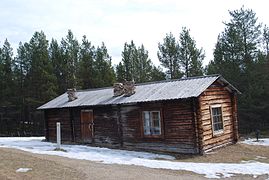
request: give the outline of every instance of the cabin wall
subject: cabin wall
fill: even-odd
[[[71,108],[69,109],[70,113],[70,120],[72,124],[71,128],[73,128],[72,131],[72,141],[77,142],[82,142],[81,139],[81,122],[80,118],[81,114],[81,109],[79,108]]]
[[[93,108],[94,120],[94,144],[97,145],[111,147],[119,147],[120,145],[121,139],[121,135],[118,128],[117,115],[117,107],[107,106],[103,106],[101,107]]]
[[[144,103],[131,105],[90,107],[62,109],[56,109],[46,110],[46,120],[48,127],[47,136],[49,141],[56,141],[56,122],[61,122],[62,141],[72,141],[82,143],[81,137],[80,110],[93,110],[94,124],[94,137],[92,143],[97,146],[116,147],[123,147],[129,149],[139,149],[143,150],[184,153],[199,153],[195,128],[193,105],[191,99],[183,101],[171,101],[151,103]],[[161,112],[161,118],[162,136],[155,138],[144,136],[143,126],[142,111],[156,110]]]
[[[120,145],[120,137],[118,132],[117,115],[117,108],[115,107],[107,106],[103,106],[101,107],[88,107],[74,108],[70,109],[71,114],[70,119],[73,115],[74,139],[73,141],[77,142],[84,143],[82,139],[80,138],[82,137],[81,130],[81,114],[81,110],[92,110],[93,112],[94,131],[94,135],[92,139],[92,143],[96,145],[111,147],[119,147]]]
[[[181,101],[171,101],[156,103],[152,103],[140,104],[129,106],[125,106],[121,107],[121,111],[122,117],[121,116],[123,139],[123,146],[126,148],[131,148],[149,150],[162,151],[182,153],[198,153],[198,149],[195,131],[194,116],[192,104],[191,100]],[[162,119],[162,137],[157,137],[151,138],[143,135],[143,124],[142,113],[145,109],[146,111],[155,110],[160,110]]]
[[[56,123],[59,122],[61,123],[61,139],[64,141],[70,141],[72,140],[71,131],[70,114],[68,109],[48,109],[50,110],[46,110],[45,114],[46,122],[46,139],[50,141],[56,141],[57,137],[56,130]]]
[[[61,123],[61,139],[64,141],[83,143],[81,136],[81,125],[80,116],[81,110],[93,110],[94,126],[94,136],[92,141],[95,145],[99,145],[113,147],[119,147],[121,143],[121,138],[118,127],[117,116],[117,107],[105,106],[100,107],[95,107],[93,108],[89,107],[79,108],[57,109],[50,109],[45,111],[46,125],[46,139],[50,141],[56,141],[56,123],[59,122]]]
[[[198,99],[199,101],[199,109],[198,114],[199,124],[198,128],[200,141],[201,150],[204,151],[208,150],[230,143],[235,142],[237,139],[236,135],[238,136],[237,132],[236,105],[236,97],[226,89],[221,84],[215,83],[202,93]],[[211,114],[210,105],[221,105],[222,109],[222,115],[224,128],[223,129],[223,133],[215,135],[213,133]]]

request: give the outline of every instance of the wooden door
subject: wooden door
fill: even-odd
[[[81,137],[83,142],[87,143],[91,143],[93,139],[94,133],[94,128],[93,115],[93,111],[91,110],[81,110]]]

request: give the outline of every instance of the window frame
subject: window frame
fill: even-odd
[[[218,105],[212,105],[211,104],[210,109],[211,125],[212,127],[213,136],[217,136],[223,134],[224,132],[224,123],[223,112],[223,108],[221,104],[216,104]],[[220,108],[221,116],[220,115],[222,122],[222,129],[216,130],[214,128],[214,124],[213,113],[213,109],[216,108]]]
[[[141,111],[141,137],[150,138],[163,138],[164,136],[163,126],[164,128],[163,123],[162,110],[160,109],[144,109],[142,110]],[[158,112],[159,114],[159,122],[160,134],[145,134],[144,121],[144,112],[149,112],[151,114],[154,112]],[[150,129],[152,129],[153,128],[152,123],[153,120],[152,119],[150,115]]]

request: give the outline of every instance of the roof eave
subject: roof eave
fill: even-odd
[[[216,80],[220,80],[226,84],[227,84],[226,87],[227,87],[233,92],[237,94],[242,94],[240,91],[231,84],[224,78],[220,75],[218,79]]]

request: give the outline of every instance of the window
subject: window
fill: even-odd
[[[143,111],[143,121],[144,131],[144,135],[149,136],[161,135],[161,122],[160,111]]]
[[[221,106],[212,106],[211,109],[211,117],[212,121],[213,133],[214,134],[222,133],[223,131],[223,125],[222,110]]]

